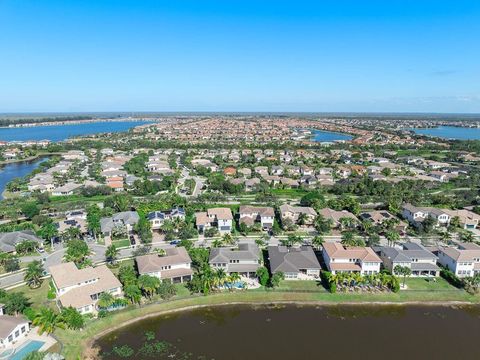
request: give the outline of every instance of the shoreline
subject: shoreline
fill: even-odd
[[[142,122],[149,121],[154,122],[157,120],[151,119],[123,118],[119,118],[117,119],[95,119],[75,120],[67,121],[63,120],[55,121],[51,121],[35,123],[28,123],[12,124],[8,126],[0,126],[0,129],[6,129],[25,128],[45,126],[73,125],[76,125],[86,123],[92,123],[115,122]]]
[[[215,308],[233,306],[303,306],[324,307],[347,306],[399,306],[450,307],[473,306],[478,306],[478,304],[466,301],[406,301],[402,302],[386,301],[363,301],[357,302],[353,301],[337,302],[301,300],[246,301],[239,300],[221,303],[186,305],[174,308],[155,311],[136,317],[127,320],[119,323],[100,331],[89,338],[82,347],[82,352],[87,354],[96,352],[97,347],[94,346],[97,341],[110,333],[140,321],[151,318],[206,308]],[[157,305],[161,304],[149,304],[144,307]],[[172,300],[170,304],[177,302],[179,300]]]

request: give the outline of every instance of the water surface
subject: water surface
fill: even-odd
[[[38,167],[41,163],[47,159],[47,157],[43,157],[30,161],[26,161],[11,163],[4,165],[0,165],[0,200],[3,199],[3,193],[7,184],[15,178],[23,177],[29,174]]]
[[[458,127],[440,126],[442,127],[421,129],[416,128],[411,130],[420,135],[424,135],[438,137],[447,139],[468,140],[476,140],[480,139],[480,128],[466,128]]]
[[[352,139],[352,136],[346,134],[334,132],[325,131],[317,130],[313,130],[313,134],[314,134],[313,140],[317,142],[330,142],[343,140],[341,141],[347,141]]]
[[[0,140],[7,141],[49,140],[54,142],[68,139],[69,137],[101,133],[110,132],[121,132],[129,130],[131,128],[149,123],[148,121],[112,121],[110,122],[97,122],[73,124],[68,124],[45,126],[22,127],[14,128],[0,128]]]
[[[476,307],[464,308],[405,306],[344,306],[302,307],[290,306],[279,308],[240,306],[225,306],[188,311],[172,315],[150,318],[130,325],[105,336],[95,344],[101,348],[102,359],[175,359],[234,360],[257,359],[294,360],[307,359],[367,359],[371,360],[416,359],[480,359],[480,348],[477,343],[480,326],[480,309]]]

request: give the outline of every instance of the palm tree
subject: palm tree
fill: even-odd
[[[38,313],[36,313],[34,318],[32,324],[39,327],[38,333],[41,335],[45,332],[49,334],[53,333],[57,327],[64,329],[64,323],[63,319],[61,315],[53,311],[52,309],[43,307]]]
[[[323,246],[324,242],[324,238],[320,235],[316,235],[312,240],[312,245],[317,249],[318,249]]]
[[[392,230],[385,232],[385,238],[386,236],[389,246],[390,246],[394,244],[399,241],[400,237],[399,233],[393,230]]]
[[[223,239],[215,239],[212,243],[212,247],[216,248],[224,246],[223,245]]]
[[[297,222],[300,225],[305,225],[308,219],[308,215],[306,213],[302,212],[303,213],[300,213],[298,217]]]
[[[217,269],[216,269],[213,275],[214,275],[213,281],[214,283],[214,287],[219,288],[223,287],[227,279],[227,275],[224,269],[223,268],[219,268]]]
[[[229,284],[229,290],[232,291],[233,289],[234,284],[240,280],[241,279],[240,275],[236,272],[231,272],[227,279]]]
[[[105,255],[107,262],[108,262],[113,265],[116,261],[118,257],[119,251],[113,243],[112,245],[108,246],[107,251],[106,249]]]
[[[139,303],[140,303],[141,297],[141,291],[138,286],[134,284],[127,285],[129,286],[124,287],[124,293],[125,297],[129,299],[132,304]]]
[[[138,285],[145,293],[150,300],[151,298],[156,291],[160,286],[160,282],[158,278],[153,276],[145,275],[141,275],[138,279]]]
[[[339,220],[340,224],[342,229],[351,228],[353,226],[354,222],[354,220],[352,218],[348,217],[341,217]]]
[[[406,277],[411,275],[411,270],[410,268],[406,266],[396,265],[393,270],[396,275],[402,275],[403,277],[403,287],[405,287],[405,285]]]
[[[97,304],[98,307],[101,308],[108,308],[114,304],[115,300],[115,299],[111,293],[107,292],[103,292],[99,297]]]
[[[40,260],[35,260],[27,265],[27,268],[25,272],[24,279],[26,281],[30,288],[37,288],[41,285],[42,281],[42,277],[44,272],[44,269],[42,264]]]

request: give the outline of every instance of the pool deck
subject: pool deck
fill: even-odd
[[[32,327],[26,336],[22,338],[18,341],[12,346],[4,349],[2,353],[9,350],[14,350],[14,353],[9,355],[10,356],[5,358],[9,359],[12,356],[14,356],[18,349],[22,348],[28,341],[39,341],[44,343],[38,351],[46,351],[58,342],[51,336],[45,334],[39,335],[37,331],[39,329],[36,327]]]

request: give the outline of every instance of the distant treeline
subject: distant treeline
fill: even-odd
[[[17,124],[43,123],[46,122],[63,122],[83,120],[90,120],[95,118],[92,116],[82,116],[64,116],[54,117],[32,118],[21,118],[11,119],[7,118],[3,119],[0,119],[0,126],[7,126]]]

